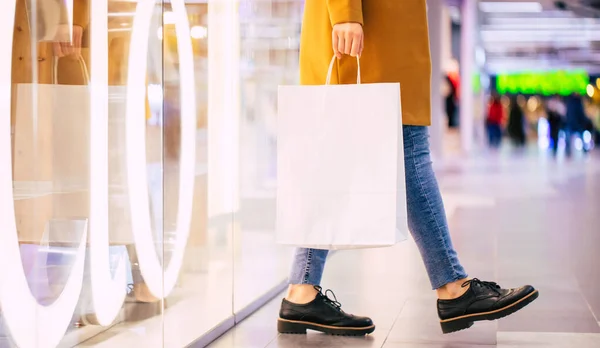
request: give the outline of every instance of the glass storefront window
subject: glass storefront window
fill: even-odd
[[[216,0],[204,1],[168,0],[6,0],[0,13],[0,70],[2,120],[0,126],[0,224],[0,316],[0,347],[68,347],[81,345],[99,347],[184,347],[230,318],[285,281],[291,250],[275,245],[276,131],[277,85],[297,83],[298,51],[303,0]]]
[[[234,310],[239,311],[286,277],[289,265],[289,250],[276,246],[275,239],[276,155],[277,93],[278,85],[297,83],[298,71],[299,36],[303,1],[244,1],[240,12],[241,58],[240,78],[241,82],[240,141],[240,210],[235,216],[235,220],[240,226],[235,232],[236,247],[235,252],[235,285]]]

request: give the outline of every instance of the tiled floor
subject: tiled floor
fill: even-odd
[[[276,321],[280,298],[274,300],[212,344],[212,348],[315,347],[461,348],[495,346],[503,348],[531,347],[548,348],[600,348],[600,254],[597,250],[600,246],[600,157],[598,152],[587,158],[561,159],[557,160],[541,155],[535,149],[519,155],[505,149],[499,153],[470,158],[452,158],[439,165],[437,170],[445,200],[454,242],[463,263],[472,276],[496,281],[505,286],[516,286],[531,282],[540,290],[540,298],[524,310],[499,322],[478,323],[468,330],[448,335],[441,335],[435,309],[435,294],[430,290],[427,277],[414,243],[410,241],[385,249],[340,252],[331,257],[322,285],[333,289],[346,311],[372,316],[378,328],[373,335],[361,338],[333,337],[315,333],[304,335],[277,335]]]

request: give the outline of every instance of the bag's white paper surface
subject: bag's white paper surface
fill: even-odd
[[[49,192],[60,193],[63,200],[59,210],[53,211],[60,217],[71,218],[81,216],[82,212],[87,212],[89,201],[90,137],[90,88],[86,85],[18,84],[16,88],[15,137],[15,169],[21,172],[52,169],[49,179]],[[125,163],[126,157],[121,155],[125,145],[125,98],[126,88],[122,86],[109,86],[109,109],[107,121],[109,125],[108,164],[111,189],[109,196],[109,239],[112,244],[124,244],[133,243],[130,218],[128,214],[122,214],[126,210],[127,190],[125,175]],[[159,127],[147,127],[149,154],[157,153],[156,149],[162,146]],[[20,233],[19,237],[22,242],[40,241],[43,230],[26,234]],[[51,149],[47,156],[32,156],[43,146]],[[151,185],[152,209],[155,209],[156,187]],[[26,185],[28,183],[17,181],[15,187]],[[152,165],[148,165],[149,175],[152,180]],[[44,182],[34,182],[39,186]],[[40,164],[40,159],[47,162]],[[59,241],[68,242],[57,237]],[[162,179],[157,185],[162,185]]]
[[[408,231],[400,95],[400,84],[374,84],[305,86],[283,86],[279,88],[278,113],[278,182],[277,205],[277,240],[281,244],[322,249],[346,249],[390,246],[405,239]]]

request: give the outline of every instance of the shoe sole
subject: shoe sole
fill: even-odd
[[[443,320],[440,321],[442,330],[444,334],[460,331],[471,327],[476,321],[490,321],[500,319],[516,312],[529,304],[539,297],[539,292],[536,290],[517,301],[500,309],[488,312],[466,315],[455,318]]]
[[[375,329],[375,324],[367,327],[340,327],[324,325],[301,321],[295,321],[278,318],[278,332],[282,334],[306,334],[307,330],[311,330],[320,332],[331,335],[346,336],[363,336],[372,333]]]

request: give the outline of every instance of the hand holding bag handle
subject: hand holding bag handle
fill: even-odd
[[[330,85],[331,83],[331,77],[333,72],[333,68],[337,57],[334,55],[330,63],[326,80],[326,85]],[[360,63],[360,59],[357,55],[356,60],[357,58],[357,84],[361,84],[361,72]]]

